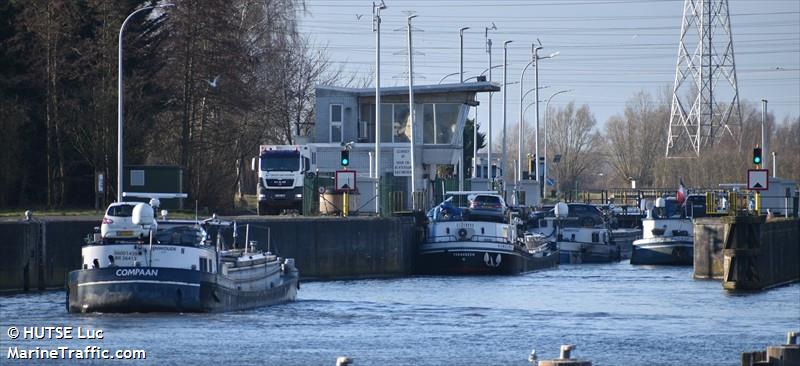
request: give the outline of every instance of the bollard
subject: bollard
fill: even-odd
[[[560,359],[570,359],[570,355],[571,351],[576,347],[573,345],[562,345],[560,348]]]
[[[353,359],[349,357],[345,356],[338,356],[336,360],[336,366],[341,366],[352,365],[353,363]]]
[[[538,366],[590,366],[592,365],[591,361],[581,360],[570,358],[572,350],[576,349],[575,345],[568,344],[566,345],[562,345],[560,349],[560,358],[552,360],[545,360],[539,361]],[[532,356],[536,356],[533,353]]]
[[[528,358],[528,362],[533,366],[536,366],[537,360],[536,350],[534,349],[533,349],[530,354]]]

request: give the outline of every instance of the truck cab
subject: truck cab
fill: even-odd
[[[258,158],[253,158],[252,169],[258,173],[257,191],[259,215],[272,214],[278,214],[283,210],[295,210],[302,211],[305,173],[315,171],[316,153],[312,147],[307,145],[261,145]]]

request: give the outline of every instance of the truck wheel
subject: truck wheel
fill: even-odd
[[[267,214],[268,214],[268,211],[266,207],[266,203],[264,202],[259,201],[257,205],[257,214],[260,216]]]

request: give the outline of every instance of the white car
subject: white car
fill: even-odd
[[[132,221],[132,214],[134,207],[141,202],[116,202],[109,206],[103,218],[101,226],[101,237],[111,239],[130,239],[137,238],[141,235],[148,236],[148,230],[138,225],[134,225]]]

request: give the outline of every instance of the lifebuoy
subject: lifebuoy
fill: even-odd
[[[458,236],[463,239],[466,238],[466,237],[468,233],[466,229],[464,228],[460,228],[458,231]]]

